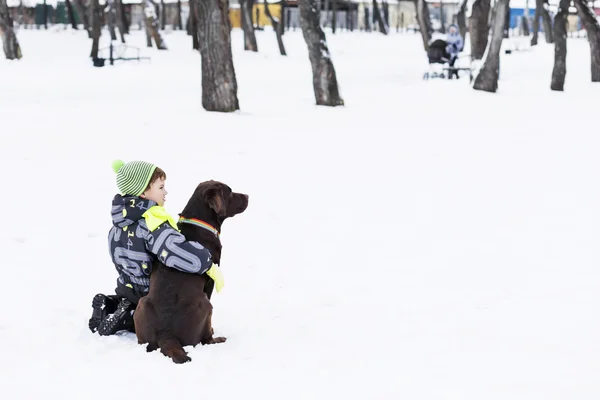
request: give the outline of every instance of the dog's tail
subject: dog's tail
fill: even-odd
[[[191,361],[191,358],[188,356],[180,342],[175,338],[171,336],[165,336],[158,341],[158,345],[164,355],[170,357],[175,363],[180,364]]]

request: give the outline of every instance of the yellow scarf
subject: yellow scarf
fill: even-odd
[[[164,207],[158,206],[154,206],[150,208],[142,215],[145,219],[146,223],[148,227],[151,232],[158,228],[162,224],[165,222],[169,222],[169,223],[175,230],[179,231],[176,221],[165,209]]]

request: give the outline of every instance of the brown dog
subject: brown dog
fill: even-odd
[[[219,337],[213,338],[213,331],[211,323],[212,306],[209,300],[214,286],[214,281],[205,274],[201,275],[185,273],[165,266],[158,261],[153,264],[153,271],[151,275],[149,294],[140,300],[134,315],[136,335],[140,344],[148,343],[147,351],[153,351],[159,348],[163,354],[172,358],[175,363],[183,363],[191,360],[182,346],[202,344],[223,343],[227,338]],[[213,262],[219,265],[222,247],[219,236],[223,220],[245,211],[248,204],[248,195],[232,192],[231,188],[223,183],[211,180],[199,184],[180,216],[179,228],[188,241],[197,241],[211,252]]]

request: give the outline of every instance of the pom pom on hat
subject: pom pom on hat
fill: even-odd
[[[118,173],[122,166],[125,164],[124,161],[120,160],[114,160],[112,163],[112,168],[115,173]]]

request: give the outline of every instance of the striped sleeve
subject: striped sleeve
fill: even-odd
[[[164,223],[151,233],[149,230],[146,243],[149,251],[157,256],[160,261],[167,266],[185,272],[203,274],[212,266],[212,257],[209,251],[197,242],[187,241],[183,235],[171,227],[168,223]]]

